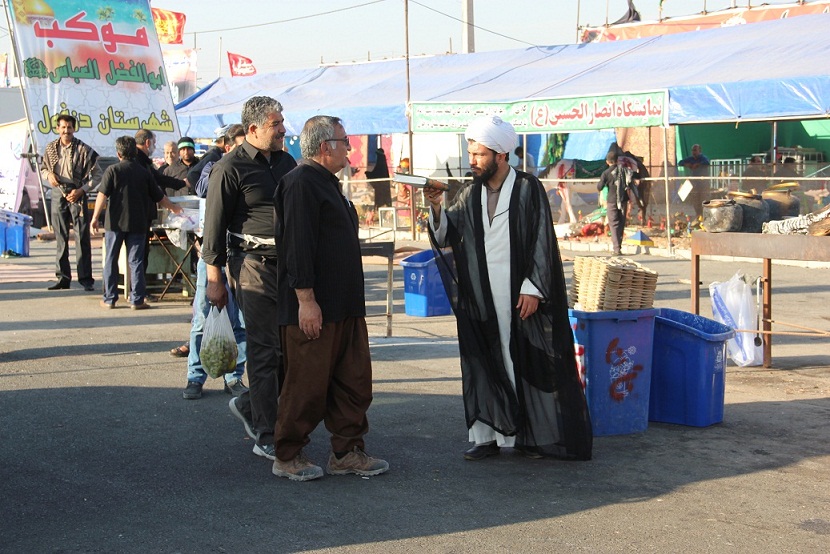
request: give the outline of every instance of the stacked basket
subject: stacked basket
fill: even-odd
[[[569,293],[569,306],[585,312],[632,310],[647,309],[653,307],[654,297],[658,274],[629,259],[623,258],[575,257],[572,283]]]

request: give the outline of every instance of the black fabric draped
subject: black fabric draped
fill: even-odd
[[[505,368],[486,261],[481,203],[482,184],[474,184],[463,189],[451,207],[444,211],[447,226],[446,247],[440,249],[430,229],[431,240],[440,272],[457,320],[466,421],[469,428],[478,419],[505,436],[515,436],[517,445],[538,447],[543,453],[560,458],[586,460],[592,457],[592,432],[587,405],[576,367],[573,336],[568,316],[564,275],[548,202],[543,186],[535,177],[518,170],[509,205],[509,217],[511,260],[510,281],[511,306],[516,306],[522,283],[527,277],[545,298],[535,314],[523,321],[514,308],[511,324],[510,350],[514,365],[516,388],[514,393]]]

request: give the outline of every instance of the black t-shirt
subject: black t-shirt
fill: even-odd
[[[149,201],[158,202],[165,196],[156,185],[152,175],[135,160],[124,160],[107,168],[104,173],[98,191],[107,197],[108,201],[105,220],[105,230],[110,231],[137,233],[147,233],[148,209]]]

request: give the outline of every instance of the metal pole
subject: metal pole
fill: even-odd
[[[219,61],[218,65],[217,78],[221,78],[222,56],[222,38],[223,37],[219,36],[219,40],[218,57]]]
[[[670,198],[668,171],[668,146],[667,133],[668,127],[664,123],[663,128],[664,172],[664,178],[666,202],[666,227],[668,251],[670,255],[673,254],[673,248],[671,240],[671,222],[670,217],[671,213]]]
[[[14,66],[18,75],[18,81],[25,114],[27,121],[27,131],[32,149],[37,154],[39,151],[35,133],[33,132],[34,126],[24,89],[24,73],[18,62],[20,58],[18,50],[18,45],[14,35],[14,27],[10,17],[9,8],[5,1],[3,5],[8,27],[10,40],[12,47],[12,56]],[[37,163],[38,158],[36,155],[35,159],[35,171],[40,184],[39,189],[40,193],[41,207],[44,213],[47,228],[51,228],[51,217],[50,210],[47,208],[42,178],[40,176],[40,170]]]
[[[580,43],[580,35],[579,31],[580,25],[581,0],[578,0],[577,5],[576,29],[576,43]]]
[[[410,172],[413,172],[415,168],[413,146],[413,133],[412,126],[410,72],[409,28],[408,21],[408,0],[404,0],[405,30],[405,39],[406,93],[406,99],[407,129],[409,149]],[[412,241],[417,240],[417,227],[415,202],[416,194],[414,187],[412,187],[410,198],[410,217],[412,229]]]

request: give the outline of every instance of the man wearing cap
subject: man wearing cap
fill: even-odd
[[[168,176],[187,181],[188,187],[176,191],[167,189],[167,194],[177,196],[193,194],[193,187],[196,185],[187,180],[188,174],[193,167],[197,164],[199,160],[195,155],[195,143],[192,138],[185,136],[178,141],[177,148],[178,146],[179,159],[174,162],[164,169],[163,173]]]
[[[429,188],[425,191],[430,204],[430,236],[441,274],[457,319],[466,419],[473,448],[464,453],[465,459],[473,461],[499,454],[501,447],[512,447],[531,459],[546,456],[583,460],[591,459],[592,434],[587,405],[576,366],[574,342],[568,317],[564,275],[545,190],[537,178],[509,166],[509,153],[516,147],[517,137],[512,125],[494,116],[473,120],[466,132],[473,183],[460,192],[451,208],[443,209],[441,191]],[[452,255],[444,254],[441,248],[451,246]]]

